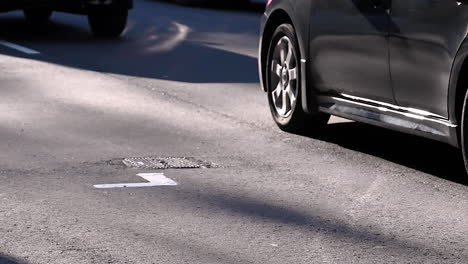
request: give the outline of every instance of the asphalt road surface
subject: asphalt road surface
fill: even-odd
[[[340,119],[333,119],[323,135],[297,135],[281,132],[270,118],[266,97],[259,88],[256,61],[260,11],[253,9],[234,10],[223,8],[202,9],[177,6],[166,2],[139,0],[131,15],[128,29],[121,40],[96,40],[91,35],[84,17],[56,13],[50,25],[30,26],[19,12],[0,15],[0,39],[4,41],[0,48],[0,263],[262,263],[468,263],[468,187],[458,150],[436,142]],[[152,170],[126,167],[120,162],[124,157],[190,157],[212,164],[213,168]],[[94,184],[147,183],[136,173],[162,173],[179,185],[135,188],[96,189]],[[10,43],[30,49],[14,49]]]

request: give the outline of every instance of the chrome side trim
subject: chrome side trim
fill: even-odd
[[[369,99],[343,94],[335,96],[319,96],[319,110],[334,115],[395,130],[441,141],[452,145],[458,147],[457,132],[457,125],[438,115],[422,110],[402,107]]]
[[[444,117],[427,111],[413,108],[403,107],[391,104],[378,101],[360,97],[344,94],[340,94],[340,96],[359,102],[359,101],[367,103],[373,105],[378,105],[386,107],[397,111],[402,112],[413,114],[415,118],[419,118],[416,116],[419,116],[437,119],[443,121],[448,122],[447,125],[450,126],[455,126],[456,128],[456,125],[452,124]]]

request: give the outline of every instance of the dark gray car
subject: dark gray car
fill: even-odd
[[[468,64],[466,59],[468,54],[468,1],[444,0],[312,0],[271,0],[263,17],[259,62],[262,86],[268,95],[271,112],[275,121],[281,129],[295,132],[306,129],[319,130],[324,127],[331,114],[441,141],[461,149],[467,166],[468,136]]]
[[[41,23],[47,21],[51,16],[53,11],[67,12],[86,15],[88,16],[89,23],[94,34],[101,37],[116,37],[120,35],[126,27],[128,11],[133,5],[133,0],[45,0],[0,0],[0,12],[6,12],[16,10],[23,10],[27,19],[34,23]]]

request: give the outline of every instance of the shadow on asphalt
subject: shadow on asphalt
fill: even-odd
[[[196,208],[218,213],[223,212],[229,215],[236,215],[248,218],[254,222],[263,225],[274,225],[279,230],[286,226],[301,230],[304,235],[312,237],[325,236],[331,241],[343,242],[352,244],[362,249],[382,247],[390,251],[398,252],[399,256],[408,256],[420,258],[425,258],[430,255],[437,256],[445,256],[450,254],[442,247],[435,247],[429,243],[417,242],[409,237],[387,233],[384,225],[353,224],[326,210],[313,206],[314,200],[306,208],[299,209],[285,201],[274,201],[246,195],[239,196],[226,190],[222,191],[217,188],[205,188],[195,181],[191,182],[187,178],[184,187],[180,187],[177,192],[165,192],[163,196],[168,200],[175,201],[182,199],[182,204]],[[460,252],[460,257],[466,260],[465,252]],[[409,205],[414,201],[408,201]]]
[[[0,254],[0,264],[27,264],[23,261],[20,261],[12,257],[8,257],[2,254]]]
[[[63,16],[53,18],[50,23],[33,26],[21,16],[0,16],[0,38],[41,51],[42,55],[34,57],[26,56],[14,51],[7,51],[9,55],[48,62],[88,70],[129,76],[194,83],[258,83],[257,62],[255,57],[245,55],[240,52],[232,52],[225,48],[223,44],[231,40],[222,40],[223,36],[230,35],[240,38],[244,33],[251,39],[258,39],[259,16],[245,15],[245,8],[233,12],[238,13],[242,21],[231,23],[225,11],[188,8],[174,8],[174,4],[156,1],[142,1],[140,6],[130,15],[127,33],[119,40],[94,39],[84,17],[69,17],[63,22]],[[191,39],[192,33],[204,35],[195,40]],[[160,13],[150,12],[148,5]],[[220,24],[212,23],[213,19],[221,22]]]
[[[339,145],[345,148],[374,156],[447,180],[464,185],[468,185],[468,180],[465,174],[465,170],[462,156],[459,150],[446,144],[428,139],[360,123],[356,122],[329,124],[323,132],[317,133],[312,132],[300,134],[300,135],[320,140]]]

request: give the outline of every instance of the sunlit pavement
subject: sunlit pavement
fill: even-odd
[[[84,17],[55,13],[52,23],[34,28],[26,23],[20,13],[1,14],[0,19],[0,39],[38,53],[0,45],[0,150],[0,263],[333,263],[466,263],[468,259],[468,187],[463,175],[463,164],[456,149],[435,142],[335,118],[322,135],[295,135],[282,132],[271,121],[266,98],[258,84],[256,59],[260,11],[256,9],[200,8],[182,7],[165,2],[140,0],[131,15],[128,29],[121,40],[96,40],[91,35]],[[210,165],[205,168],[159,170],[127,167],[121,162],[125,157],[189,157]],[[162,183],[155,178],[136,176],[141,173],[164,173]],[[103,189],[94,186],[120,183],[128,187]],[[156,186],[132,188],[137,182]]]

